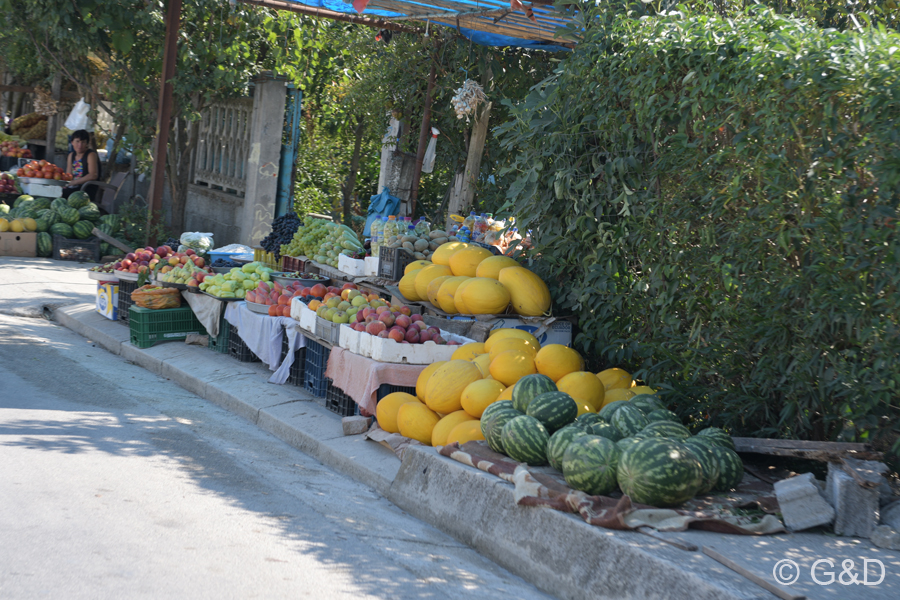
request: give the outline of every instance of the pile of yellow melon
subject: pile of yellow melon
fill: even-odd
[[[528,332],[517,329],[498,329],[483,343],[471,343],[459,347],[449,360],[433,363],[424,369],[417,380],[415,396],[401,392],[390,394],[378,402],[376,417],[381,428],[390,433],[398,433],[427,445],[437,446],[483,439],[479,419],[489,404],[502,400],[510,400],[515,383],[526,375],[540,373],[553,379],[559,390],[568,393],[579,405],[579,414],[599,411],[604,404],[617,400],[623,400],[639,393],[653,393],[652,389],[643,386],[635,387],[630,374],[620,369],[609,369],[596,374],[584,370],[584,361],[577,351],[559,344],[551,344],[541,347],[537,339]]]
[[[460,242],[448,242],[438,247],[431,257],[432,261],[418,260],[407,266],[399,283],[400,292],[409,301],[428,301],[448,314],[502,314],[510,305],[517,314],[525,316],[539,316],[548,312],[551,302],[549,291],[545,283],[539,277],[510,257],[493,254],[485,248]]]

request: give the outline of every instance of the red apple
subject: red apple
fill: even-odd
[[[414,343],[419,343],[420,337],[416,329],[410,329],[406,334],[405,338],[407,342]]]
[[[343,285],[341,289],[343,290],[352,289],[358,289],[357,285],[351,282],[348,282]]]
[[[390,312],[388,308],[384,306],[380,306],[375,309],[375,312],[379,315]]]
[[[165,246],[159,246],[155,251],[156,254],[160,256],[160,257],[165,256],[168,254]]]
[[[388,337],[396,342],[402,342],[404,339],[404,335],[398,330],[393,330],[388,333]]]
[[[388,327],[394,326],[394,317],[387,311],[380,313],[378,318]]]
[[[400,307],[400,311],[403,315],[410,316],[411,314],[411,309],[407,306],[403,305],[405,306]]]
[[[440,329],[436,327],[431,326],[426,329],[431,332],[434,335],[440,335]]]
[[[193,259],[194,264],[199,268],[203,268],[205,265],[205,259],[201,257],[197,256],[196,255]]]
[[[432,337],[432,341],[439,345],[445,345],[446,343],[444,339],[439,335]]]
[[[125,268],[126,269],[130,267],[133,263],[133,258],[127,258],[121,261],[121,266]],[[128,256],[134,256],[133,254],[129,254]]]
[[[186,248],[185,254],[188,256],[192,256],[196,254],[194,250],[189,248],[187,250]]]
[[[194,278],[192,278],[187,281],[186,285],[190,287],[199,287],[199,282]]]
[[[428,328],[427,324],[423,321],[417,321],[412,323],[412,326],[417,328],[421,331],[428,329]]]
[[[363,322],[365,318],[362,311],[357,311],[355,318],[355,322],[359,323]]]
[[[423,318],[421,314],[414,314],[410,316],[411,321],[416,322],[423,321]]]
[[[433,335],[429,331],[425,330],[419,332],[419,340],[422,344],[427,341],[431,341],[433,339]],[[414,327],[409,330],[412,331],[416,331],[419,329]]]
[[[387,330],[383,330],[385,331],[381,331],[377,336],[377,337],[382,338],[388,338],[388,334]]]
[[[124,258],[130,261],[134,261],[136,258],[136,254],[134,253],[128,253]]]
[[[328,292],[327,288],[322,284],[315,284],[311,289],[311,293],[314,297],[323,298]]]
[[[384,322],[378,321],[371,321],[366,327],[366,332],[372,335],[377,335],[382,332],[386,331],[387,327]]]
[[[405,315],[401,314],[398,316],[395,315],[395,323],[399,326],[405,329],[409,328],[411,324],[410,318]]]

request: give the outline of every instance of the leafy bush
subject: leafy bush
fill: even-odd
[[[584,28],[584,40],[528,98],[511,109],[511,118],[498,129],[504,143],[516,155],[506,208],[518,217],[518,230],[532,229],[538,270],[551,282],[557,308],[578,315],[580,330],[575,343],[602,364],[627,366],[652,385],[663,385],[687,416],[758,435],[870,441],[898,422],[900,335],[900,250],[894,221],[900,194],[900,36],[881,27],[840,33],[759,8],[734,21],[707,15],[671,15],[637,20],[588,12],[574,24]]]

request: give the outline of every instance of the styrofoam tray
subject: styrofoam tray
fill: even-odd
[[[114,273],[108,273],[92,271],[88,270],[87,272],[90,279],[100,281],[118,281],[118,276]]]
[[[338,345],[351,352],[382,362],[408,364],[430,364],[437,361],[451,360],[452,355],[459,346],[439,345],[430,341],[423,344],[402,344],[390,339],[382,338],[365,333],[356,331],[347,325],[341,325]],[[455,341],[461,344],[470,343],[474,340],[451,334],[441,330],[441,336],[447,341]]]
[[[378,257],[367,256],[365,259],[365,276],[370,277],[377,276],[378,271],[379,259]]]
[[[137,281],[140,274],[136,273],[132,273],[125,271],[115,271],[115,275],[119,280],[130,281]]]
[[[291,317],[300,323],[300,328],[308,332],[315,336],[316,317],[316,313],[298,298],[292,298],[291,303]]]
[[[366,275],[366,264],[365,260],[359,259],[353,259],[343,254],[339,256],[338,265],[340,271],[354,277],[361,277]]]

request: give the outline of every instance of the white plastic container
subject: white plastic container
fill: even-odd
[[[345,255],[341,254],[338,260],[338,267],[341,272],[354,277],[361,277],[366,275],[366,261],[362,259],[353,259]]]
[[[387,338],[380,338],[364,332],[358,332],[347,326],[341,326],[338,345],[351,352],[382,362],[404,364],[430,364],[437,361],[446,361],[451,359],[452,355],[459,346],[455,345],[439,345],[430,341],[420,344],[403,344]],[[451,334],[442,330],[440,335],[447,341],[454,341],[461,345],[472,342],[474,340]]]
[[[377,257],[369,256],[365,258],[365,276],[372,277],[377,276],[379,263],[379,258]]]
[[[298,298],[291,299],[291,317],[299,322],[300,328],[309,333],[315,336],[316,317],[316,313]]]

